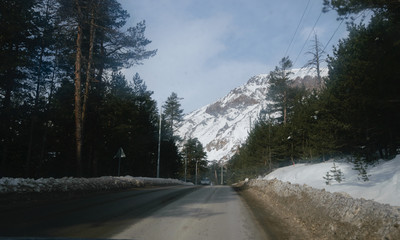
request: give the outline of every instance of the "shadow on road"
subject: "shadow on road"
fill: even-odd
[[[149,216],[157,216],[156,211],[173,202],[183,197],[200,189],[206,194],[206,202],[197,197],[189,197],[179,203],[180,212],[172,210],[163,213],[163,216],[179,217],[183,214],[187,217],[206,218],[220,213],[216,212],[208,212],[201,207],[192,207],[197,204],[209,204],[219,202],[228,202],[233,198],[229,194],[222,197],[213,196],[219,186],[209,187],[187,187],[175,186],[173,187],[168,187],[144,189],[134,189],[129,191],[88,195],[78,199],[50,201],[45,204],[38,202],[31,204],[26,204],[17,208],[11,206],[6,210],[3,206],[0,211],[0,237],[10,236],[25,237],[59,237],[102,238],[111,236],[121,231],[127,227]]]

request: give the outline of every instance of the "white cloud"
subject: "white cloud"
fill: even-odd
[[[157,55],[149,60],[144,61],[144,65],[134,67],[124,71],[129,80],[136,71],[140,74],[150,90],[154,91],[153,98],[161,105],[173,91],[185,99],[181,102],[185,112],[189,112],[214,101],[222,97],[234,88],[245,83],[251,76],[262,73],[268,73],[281,59],[290,41],[307,1],[273,1],[255,0],[251,1],[233,0],[191,0],[120,0],[124,9],[128,10],[132,16],[128,25],[132,25],[145,18],[147,27],[146,36],[153,42],[149,45],[149,49],[158,49]],[[289,54],[290,58],[295,58],[303,45],[315,20],[320,12],[319,8],[322,2],[310,9],[294,40]],[[327,25],[318,24],[316,30],[321,37],[323,43],[328,42],[322,37],[329,38],[333,24]],[[308,45],[299,58],[297,65],[305,64],[304,51],[308,49]],[[325,14],[318,23],[329,19]]]
[[[145,61],[144,65],[139,66],[123,71],[128,77],[138,72],[145,81],[149,89],[155,92],[154,97],[161,105],[167,98],[172,91],[185,99],[181,102],[186,113],[209,103],[213,100],[221,97],[231,89],[243,83],[255,72],[260,71],[260,63],[245,63],[219,58],[227,48],[225,44],[228,37],[237,34],[232,22],[231,16],[224,14],[202,18],[195,18],[177,13],[173,11],[163,11],[162,16],[148,21],[161,21],[165,24],[152,22],[157,27],[149,28],[147,34],[148,38],[153,40],[150,48],[158,48],[157,56]]]

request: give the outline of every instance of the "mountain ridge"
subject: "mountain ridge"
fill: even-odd
[[[179,137],[184,141],[190,138],[197,138],[204,146],[208,161],[227,161],[236,153],[240,145],[244,143],[250,131],[252,123],[257,120],[261,111],[267,107],[268,102],[266,98],[269,86],[268,81],[269,74],[259,74],[252,77],[244,84],[231,90],[228,94],[214,102],[185,115],[176,132]],[[300,69],[293,69],[294,74],[292,76],[296,83],[306,85],[302,80],[307,79],[307,85],[309,85],[313,78],[306,78],[306,76],[316,76],[308,70]],[[321,75],[326,76],[328,71],[324,69]]]

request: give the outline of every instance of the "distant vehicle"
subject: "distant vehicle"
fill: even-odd
[[[210,185],[211,183],[211,181],[207,178],[203,178],[200,183],[202,184],[200,185]]]

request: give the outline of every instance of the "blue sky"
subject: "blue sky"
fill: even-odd
[[[336,20],[337,16],[336,11],[320,14],[322,9],[322,0],[119,0],[123,8],[128,11],[131,16],[127,25],[133,25],[142,20],[146,21],[146,37],[152,41],[148,49],[158,49],[157,55],[151,59],[145,61],[142,65],[123,70],[129,81],[137,71],[146,83],[149,90],[154,91],[153,97],[161,106],[172,92],[176,92],[182,99],[181,104],[186,114],[223,97],[231,90],[247,82],[249,78],[257,74],[268,73],[275,67],[286,53],[294,63],[295,69],[303,66],[311,56],[305,54],[311,46],[311,40],[315,31],[320,41],[324,46],[330,41],[325,51],[332,55],[332,46],[337,44],[338,40],[347,36],[346,24]],[[313,26],[320,17],[313,32]],[[311,32],[310,40],[306,41]],[[303,13],[304,17],[300,23]]]

